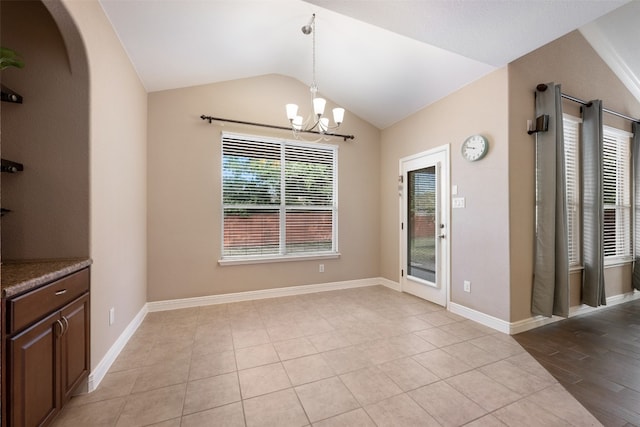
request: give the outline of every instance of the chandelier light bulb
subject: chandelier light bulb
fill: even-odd
[[[321,117],[319,121],[319,127],[321,132],[327,132],[329,128],[329,119],[325,117]]]
[[[314,98],[313,101],[313,106],[315,115],[319,117],[323,115],[326,103],[326,100],[322,98]]]
[[[303,121],[303,117],[298,115],[293,118],[292,121],[293,128],[296,130],[302,130]]]
[[[289,121],[293,121],[293,119],[297,116],[298,106],[297,104],[286,104],[286,110]]]
[[[334,121],[338,126],[343,122],[344,116],[345,111],[344,108],[335,108],[331,111],[333,111],[333,115]]]

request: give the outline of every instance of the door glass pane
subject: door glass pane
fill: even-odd
[[[407,240],[408,248],[407,267],[408,275],[435,283],[436,279],[436,255],[437,221],[436,211],[437,203],[437,178],[435,165],[425,168],[408,172],[408,219]]]

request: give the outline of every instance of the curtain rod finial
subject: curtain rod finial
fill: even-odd
[[[545,90],[549,87],[545,84],[538,84],[536,88],[537,90],[542,92],[547,91]]]

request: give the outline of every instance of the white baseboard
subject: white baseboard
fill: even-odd
[[[88,392],[92,392],[96,389],[107,373],[109,369],[125,346],[136,331],[144,319],[148,311],[146,303],[139,312],[129,324],[108,351],[92,372],[88,375]]]
[[[510,330],[509,334],[513,335],[533,329],[552,323],[565,319],[559,316],[546,317],[541,315],[537,315],[530,318],[510,323]]]
[[[606,306],[594,307],[589,306],[583,304],[579,306],[573,307],[570,310],[570,317],[594,312],[609,308],[616,305],[632,301],[640,298],[640,291],[633,290],[630,292],[613,296],[606,298]]]
[[[384,278],[380,277],[376,279],[379,283],[379,284],[396,291],[401,292],[401,288],[400,283]]]
[[[453,302],[449,302],[448,310],[453,313],[474,321],[483,325],[504,333],[509,334],[510,332],[510,326],[509,322],[500,319],[473,309],[467,307]]]
[[[617,305],[635,300],[640,298],[640,291],[634,290],[630,292],[609,297],[606,300],[607,305],[603,306],[595,307],[588,306],[583,304],[575,307],[571,307],[569,313],[569,318],[580,315],[597,312]],[[534,316],[534,317],[511,323],[511,334],[515,334],[526,331],[565,319],[559,316],[546,317],[542,316]]]
[[[191,298],[152,302],[148,302],[128,325],[88,377],[87,384],[87,391],[92,392],[97,388],[109,369],[140,325],[148,312],[162,311],[203,306],[268,298],[297,295],[319,292],[379,285],[385,286],[395,290],[399,290],[399,284],[384,278],[372,278],[347,281],[287,287],[255,291],[251,291]]]
[[[162,311],[244,301],[286,296],[299,295],[327,291],[381,285],[388,287],[394,290],[399,290],[399,284],[384,278],[372,278],[347,281],[287,287],[255,291],[251,291],[191,298],[151,302],[145,303],[145,305],[125,329],[93,371],[89,374],[87,387],[89,392],[94,391],[98,386],[118,356],[140,325],[148,312]]]
[[[396,291],[401,291],[399,283],[382,277],[375,278],[278,288],[182,299],[148,302],[128,325],[88,377],[88,392],[94,391],[98,386],[118,356],[140,325],[148,312],[162,311],[244,301],[287,296],[300,295],[319,292],[381,285]],[[514,334],[563,319],[559,317],[548,318],[541,316],[510,323],[505,321],[456,303],[450,302],[448,310],[457,314],[503,333]],[[640,292],[636,291],[630,293],[607,298],[608,307],[640,298]],[[571,315],[583,314],[605,308],[579,307]]]
[[[383,278],[371,278],[337,282],[295,286],[234,293],[171,300],[148,302],[147,307],[149,312],[163,311],[170,310],[244,301],[298,295],[335,290],[348,289],[370,286],[381,285],[395,289],[394,282]]]

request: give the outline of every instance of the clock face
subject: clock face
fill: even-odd
[[[487,138],[481,135],[473,135],[466,139],[463,144],[461,150],[462,155],[466,160],[471,161],[475,161],[479,160],[485,156],[488,150],[489,146]]]

